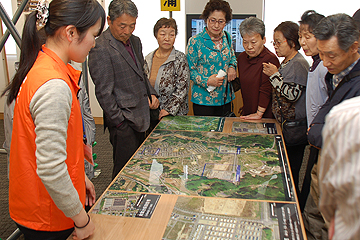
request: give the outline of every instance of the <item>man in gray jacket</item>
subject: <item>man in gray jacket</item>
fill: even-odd
[[[110,134],[110,141],[113,147],[113,159],[114,165],[112,177],[115,178],[143,141],[150,122],[150,109],[156,109],[159,105],[155,90],[151,86],[143,71],[144,61],[142,53],[142,47],[140,39],[132,34],[135,28],[138,12],[134,3],[130,0],[114,0],[110,3],[107,20],[109,27],[96,41],[96,45],[89,54],[89,68],[92,79],[95,85],[95,93],[98,101],[103,110],[105,128],[108,127]]]

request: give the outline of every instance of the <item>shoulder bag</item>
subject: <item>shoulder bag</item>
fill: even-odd
[[[230,84],[233,89],[234,92],[236,92],[240,90],[241,89],[241,85],[239,77],[236,77],[233,81],[229,82],[232,84]],[[229,46],[231,46],[230,40],[228,35],[225,31],[226,38]]]
[[[307,144],[307,119],[306,117],[301,119],[286,119],[283,113],[282,109],[282,105],[276,91],[275,95],[280,109],[281,117],[281,122],[282,132],[284,139],[285,144],[288,146]]]

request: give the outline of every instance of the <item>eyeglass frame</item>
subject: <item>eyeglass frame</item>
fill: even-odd
[[[282,43],[287,42],[287,39],[285,39],[285,40],[281,42],[272,41],[270,42],[275,48],[275,46],[279,47]]]
[[[220,25],[225,25],[226,24],[226,20],[222,19],[217,20],[214,18],[210,18],[212,19],[208,18],[209,22],[214,25],[217,23]]]

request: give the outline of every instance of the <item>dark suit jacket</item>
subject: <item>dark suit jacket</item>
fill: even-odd
[[[110,128],[118,125],[126,119],[130,126],[135,130],[139,132],[143,132],[147,130],[149,126],[150,120],[148,96],[145,84],[149,84],[150,94],[157,94],[151,86],[143,71],[144,62],[141,42],[139,38],[133,35],[129,38],[131,43],[137,64],[136,65],[129,53],[125,48],[123,43],[114,38],[108,28],[96,41],[96,46],[89,52],[89,70],[93,81],[95,85],[95,94],[99,103],[103,110],[104,114],[104,121]]]
[[[344,101],[344,100],[359,96],[360,96],[360,59],[347,76],[344,77],[334,91],[331,83],[333,75],[328,72],[325,77],[325,81],[327,86],[329,98],[327,100],[321,108],[310,125],[310,128],[308,134],[308,139],[310,144],[318,148],[322,148],[322,130],[325,124],[326,116],[334,106]]]

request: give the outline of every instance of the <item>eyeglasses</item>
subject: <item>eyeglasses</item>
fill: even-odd
[[[209,21],[211,24],[215,24],[218,23],[219,25],[223,25],[227,22],[226,21],[222,19],[218,20],[217,20],[214,18],[210,18]]]
[[[283,43],[287,41],[287,40],[282,41],[284,42],[276,41],[271,41],[271,42],[275,48],[276,45],[278,47]]]

